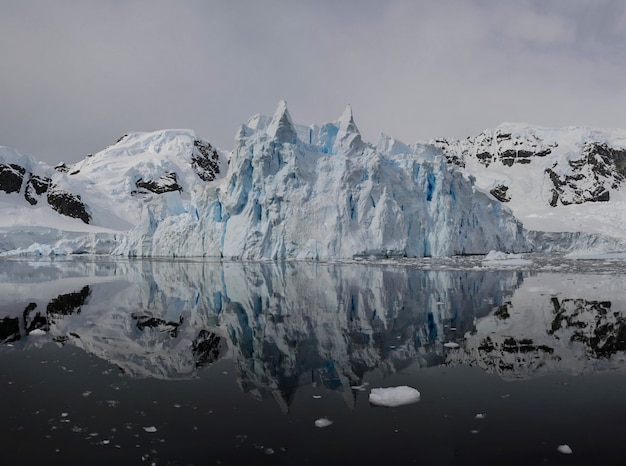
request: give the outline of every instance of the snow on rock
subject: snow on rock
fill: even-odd
[[[624,234],[621,227],[626,221],[626,193],[623,187],[626,177],[626,130],[601,130],[578,127],[552,128],[535,127],[525,124],[504,123],[496,128],[486,130],[477,136],[463,140],[441,139],[430,141],[433,146],[439,148],[450,164],[476,180],[477,187],[507,205],[528,230],[553,232],[582,232],[623,239],[617,247],[624,248]],[[554,238],[540,237],[535,247],[554,247]],[[568,249],[573,238],[565,236],[557,239],[562,241],[561,248]]]
[[[397,386],[399,387],[377,388],[373,388],[369,396],[369,402],[374,405],[389,407],[395,407],[414,403],[420,400],[420,392],[411,387],[405,386]]]

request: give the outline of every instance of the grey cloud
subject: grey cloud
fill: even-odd
[[[356,122],[367,140],[375,140],[380,130],[408,142],[444,135],[464,137],[505,121],[524,121],[544,125],[624,126],[626,95],[624,84],[626,7],[621,2],[537,1],[325,1],[128,1],[111,2],[56,0],[0,3],[0,142],[52,164],[62,161],[73,162],[114,142],[122,133],[174,127],[189,127],[219,146],[228,149],[239,124],[255,113],[271,114],[280,99],[287,99],[294,121],[304,124],[334,120],[349,102],[354,109]]]

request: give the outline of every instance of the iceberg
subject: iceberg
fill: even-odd
[[[398,387],[378,388],[373,388],[369,396],[369,402],[374,405],[388,407],[395,407],[414,403],[420,401],[420,392],[414,388],[406,386],[396,386]]]

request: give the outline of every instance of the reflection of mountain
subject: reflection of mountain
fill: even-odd
[[[576,373],[615,365],[624,359],[626,325],[619,277],[546,274],[524,278],[520,271],[424,271],[407,267],[308,263],[237,263],[121,261],[99,260],[89,262],[73,261],[32,266],[8,264],[19,279],[9,283],[10,273],[0,273],[6,280],[0,284],[0,341],[18,347],[52,339],[59,343],[75,345],[115,364],[130,376],[167,378],[194,377],[198,369],[223,357],[233,357],[242,389],[258,398],[273,397],[286,409],[299,386],[313,384],[340,391],[350,400],[350,386],[361,383],[366,373],[378,368],[383,374],[398,371],[417,361],[420,366],[467,363],[501,374],[506,378],[516,378],[565,369]],[[457,349],[445,349],[441,343],[456,339],[462,346]],[[37,328],[48,332],[48,337],[27,335]],[[32,275],[37,286],[25,278]]]
[[[317,383],[332,388],[345,388],[360,381],[365,373],[375,368],[390,372],[401,369],[419,358],[424,366],[442,362],[439,342],[473,329],[474,318],[484,316],[520,283],[522,277],[516,272],[498,274],[464,271],[423,271],[387,266],[309,264],[297,263],[229,263],[114,261],[87,262],[72,262],[40,265],[48,272],[32,272],[43,282],[47,273],[51,279],[35,287],[23,280],[29,274],[24,264],[10,263],[21,282],[1,285],[14,291],[5,294],[0,309],[13,308],[0,323],[0,334],[5,342],[14,341],[26,345],[42,337],[23,338],[36,327],[46,330],[54,341],[73,344],[114,363],[132,376],[193,377],[197,368],[228,354],[232,355],[239,370],[241,387],[257,396],[274,396],[286,404],[301,383]],[[56,295],[50,291],[56,287],[64,292]],[[67,267],[69,278],[58,272]]]
[[[496,308],[493,313],[477,322],[477,333],[467,336],[466,347],[449,354],[449,364],[466,363],[476,364],[488,371],[498,373],[507,379],[528,377],[563,370],[576,374],[606,368],[619,368],[626,360],[626,304],[623,294],[623,278],[618,276],[562,275],[543,275],[527,278],[510,301]]]

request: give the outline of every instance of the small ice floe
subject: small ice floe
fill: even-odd
[[[407,386],[397,386],[399,387],[375,388],[372,389],[369,396],[369,402],[374,405],[389,407],[395,407],[414,403],[420,400],[420,392],[414,388]]]
[[[482,413],[479,413],[475,415],[475,419],[484,419],[486,418],[486,414]]]
[[[44,330],[40,329],[35,329],[29,332],[30,337],[31,336],[41,336],[46,334],[46,332]]]
[[[446,348],[451,349],[455,349],[460,347],[460,345],[458,343],[454,342],[447,342],[442,345]]]
[[[369,384],[370,383],[366,382],[364,384],[351,386],[351,389],[357,391],[365,391]]]
[[[157,428],[154,426],[149,426],[147,427],[143,427],[144,431],[149,432],[147,433],[152,433],[157,432]]]
[[[557,449],[560,453],[565,454],[572,454],[573,452],[569,445],[565,444],[564,444],[557,446]]]
[[[321,419],[317,419],[314,423],[315,426],[319,428],[324,428],[329,426],[334,423],[333,422],[333,421],[327,418],[319,418]]]
[[[529,260],[523,259],[521,254],[509,254],[499,251],[491,250],[485,257],[482,262],[482,266],[501,266],[514,267],[529,266],[533,264],[533,262]]]
[[[320,395],[313,395],[312,397],[315,399],[320,399],[323,397]]]

